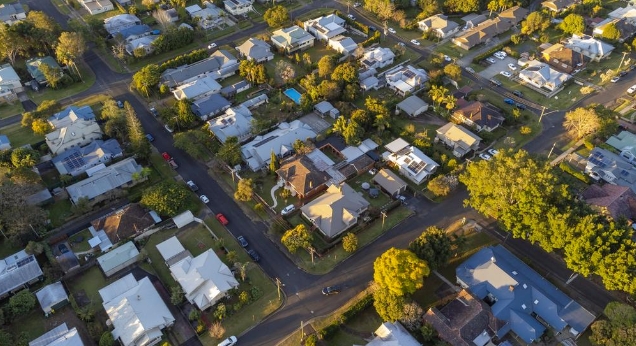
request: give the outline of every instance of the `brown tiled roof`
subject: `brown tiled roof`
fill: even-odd
[[[367,170],[374,164],[374,160],[369,157],[370,156],[366,155],[362,155],[340,169],[338,171],[346,177],[353,177],[360,174],[363,170]]]
[[[555,44],[543,52],[543,57],[547,63],[554,67],[557,70],[569,73],[573,71],[578,64],[584,64],[584,58],[582,53],[576,52],[569,48],[565,47],[561,44]]]
[[[137,234],[154,225],[155,223],[149,212],[142,207],[137,202],[126,206],[114,212],[99,219],[91,221],[91,225],[98,231],[103,229],[113,244]]]
[[[469,103],[456,111],[456,114],[462,116],[467,119],[469,119],[476,124],[482,127],[486,127],[493,128],[503,123],[504,119],[499,111],[493,107],[478,101],[473,102]]]
[[[593,185],[584,191],[582,195],[586,202],[591,205],[602,208],[606,208],[612,218],[617,219],[622,216],[633,221],[636,216],[636,195],[629,187],[607,184],[604,185]]]
[[[295,191],[300,194],[305,195],[324,184],[327,183],[330,178],[328,174],[317,169],[309,158],[303,155],[299,158],[296,158],[282,165],[276,172],[278,176],[292,186]]]
[[[515,6],[500,13],[498,17],[504,20],[509,21],[512,25],[516,25],[520,22],[525,19],[529,12],[528,10],[519,6]]]

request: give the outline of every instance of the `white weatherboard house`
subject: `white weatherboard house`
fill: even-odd
[[[271,60],[274,58],[274,54],[271,51],[271,46],[266,42],[256,38],[250,38],[239,46],[235,47],[241,56],[248,60],[252,60],[258,62],[263,62]]]
[[[137,262],[139,258],[139,252],[134,243],[131,241],[116,248],[97,258],[98,263],[105,275],[109,277],[115,274],[119,271]]]
[[[0,4],[0,21],[8,25],[12,25],[22,20],[26,19],[26,12],[24,8],[20,2],[17,1],[13,3],[6,3]]]
[[[417,148],[411,145],[401,138],[399,138],[384,146],[388,150],[381,156],[386,160],[392,163],[399,168],[400,173],[416,184],[420,184],[428,179],[431,175],[435,173],[439,165]]]
[[[609,56],[615,47],[602,41],[587,35],[574,35],[568,39],[565,44],[565,47],[569,48],[576,52],[579,52],[593,61],[599,61],[604,58]]]
[[[102,13],[113,10],[114,6],[111,1],[107,0],[78,0],[86,9],[91,15],[93,15]]]
[[[224,115],[208,121],[210,130],[214,133],[216,138],[223,144],[230,137],[237,137],[240,143],[248,139],[251,135],[253,117],[251,111],[246,107],[240,104],[239,106],[233,107],[226,110]]]
[[[178,86],[172,91],[174,95],[177,100],[190,99],[197,99],[205,97],[210,95],[215,94],[220,92],[222,87],[216,80],[213,76],[208,75],[203,77],[187,83]]]
[[[0,297],[4,297],[14,291],[17,291],[29,285],[38,281],[44,275],[34,255],[28,255],[24,249],[18,252],[1,260],[0,261]]]
[[[274,31],[270,39],[273,45],[286,52],[289,54],[298,50],[306,49],[314,45],[315,37],[310,34],[298,26],[294,25],[294,26]]]
[[[33,341],[29,342],[29,346],[85,346],[78,332],[77,328],[68,329],[67,323],[63,323],[42,335]]]
[[[226,11],[233,15],[243,15],[253,10],[253,0],[224,0],[224,4]]]
[[[388,86],[398,94],[405,97],[408,94],[416,91],[421,88],[428,79],[428,76],[425,70],[416,68],[410,65],[400,66],[391,70],[386,72],[385,76]]]
[[[173,325],[175,319],[148,277],[137,281],[132,273],[99,290],[103,302],[103,306],[114,328],[112,332],[114,339],[119,341],[124,346],[150,346],[159,342],[162,337],[162,330]]]
[[[383,47],[377,47],[365,51],[361,59],[360,58],[360,63],[367,69],[378,69],[383,68],[390,65],[394,63],[395,55],[391,49]]]
[[[207,1],[203,1],[203,8],[197,4],[186,7],[185,9],[192,19],[197,21],[197,25],[203,29],[208,30],[216,27],[225,22],[225,17],[226,15],[224,11]]]
[[[93,141],[101,138],[103,134],[99,126],[95,120],[78,120],[65,127],[56,129],[45,136],[46,143],[50,151],[55,155],[74,147],[81,147],[89,144]]]
[[[11,101],[17,99],[17,93],[23,90],[21,82],[19,77],[13,68],[10,64],[5,64],[0,67],[0,100],[5,101]]]
[[[78,203],[81,198],[86,198],[90,201],[99,201],[100,197],[118,188],[127,186],[133,182],[133,176],[137,173],[141,172],[142,168],[132,157],[113,164],[105,168],[102,164],[87,170],[89,177],[66,188],[70,198],[73,203]]]
[[[345,20],[341,18],[334,14],[329,14],[331,15],[323,16],[309,20],[303,23],[304,29],[315,37],[320,40],[325,41],[342,34],[346,32],[345,25]]]

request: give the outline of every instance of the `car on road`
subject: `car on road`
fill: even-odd
[[[452,58],[447,55],[444,55],[443,57],[446,62],[451,62],[452,60]]]
[[[255,262],[259,262],[260,261],[260,257],[258,253],[254,250],[250,250],[249,249],[248,254]]]
[[[239,236],[238,235],[237,240],[242,247],[245,248],[248,246],[248,243],[244,236]]]
[[[403,42],[399,42],[398,45],[404,47],[405,45],[405,43]]]
[[[631,86],[628,90],[627,88],[627,93],[630,94],[634,94],[632,93],[636,92],[636,85]]]
[[[150,134],[146,134],[145,137],[149,140],[147,141],[152,142],[154,141],[154,137]]]
[[[161,154],[164,159],[164,160],[169,161],[173,160],[172,159],[172,157],[166,152],[164,152]]]
[[[217,44],[215,43],[210,43],[207,48],[210,49],[216,48],[217,46]]]
[[[217,215],[216,213],[216,219],[224,226],[229,224],[229,221],[227,219],[222,213],[218,213]]]
[[[514,64],[510,63],[509,62],[508,67],[509,69],[515,71],[517,70],[517,68]]]
[[[281,215],[287,215],[291,213],[295,210],[295,205],[292,204],[287,206],[281,210]]]
[[[156,108],[152,107],[151,109],[150,107],[150,111],[153,116],[157,117],[158,115],[158,110],[157,112]]]
[[[348,14],[347,17],[350,19],[355,21],[356,19],[352,14]]]
[[[420,44],[420,42],[415,39],[412,39],[410,42],[415,45],[419,46]]]
[[[337,294],[341,291],[341,287],[337,285],[333,285],[335,286],[329,286],[322,289],[322,294],[325,295],[330,295]]]
[[[205,204],[209,203],[209,198],[205,195],[200,195],[199,197],[201,201]]]
[[[489,80],[492,84],[500,87],[501,85],[502,87],[502,83],[498,80],[493,78]]]
[[[610,81],[610,82],[615,83],[619,81],[620,79],[620,77],[618,76],[613,77]]]
[[[525,105],[521,103],[515,103],[515,107],[521,110],[525,110],[527,108],[526,105]]]
[[[218,346],[232,346],[236,345],[237,341],[237,337],[235,336],[230,336],[230,337],[224,340],[220,343],[219,342]]]
[[[486,59],[487,62],[491,64],[495,64],[496,62],[496,60],[490,57]]]
[[[506,77],[510,78],[513,75],[510,72],[506,71],[501,71],[500,74]]]
[[[470,73],[473,73],[474,75],[475,71],[474,69],[470,67],[466,67],[465,70]]]
[[[491,160],[492,157],[488,154],[484,153],[480,153],[479,156],[482,159],[487,161]]]
[[[518,97],[523,97],[523,93],[522,92],[518,90],[514,90],[513,92],[513,96],[514,95]]]
[[[167,124],[165,124],[164,127],[169,133],[173,133],[175,131]]]
[[[59,252],[62,254],[68,253],[69,251],[68,247],[64,244],[59,244],[58,247]]]
[[[122,101],[118,100],[117,99],[116,103],[119,108],[124,108],[124,105]]]
[[[193,191],[197,191],[199,189],[197,185],[191,180],[190,180],[186,182],[187,186]]]
[[[498,154],[499,152],[499,151],[493,148],[489,148],[491,149],[488,149],[488,153],[492,156],[494,156]]]
[[[388,31],[393,34],[397,33],[396,32],[396,30],[392,28],[388,28]]]
[[[515,105],[515,101],[509,98],[505,98],[504,101],[507,104],[511,105]]]
[[[628,67],[628,71],[631,71],[636,68],[636,65],[631,65]]]
[[[618,76],[621,77],[623,77],[627,75],[628,73],[628,71],[624,71],[620,72]]]
[[[353,7],[356,8],[361,6],[361,3],[359,2],[355,2],[357,3],[354,3]]]

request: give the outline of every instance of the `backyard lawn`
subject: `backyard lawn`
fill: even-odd
[[[86,229],[72,236],[68,240],[74,252],[82,252],[89,251],[91,248],[88,242],[92,237],[91,232],[87,229]]]
[[[94,312],[100,311],[102,309],[102,300],[98,291],[115,280],[111,279],[106,279],[98,266],[94,266],[80,275],[66,281],[66,285],[75,298],[77,304],[81,307],[83,307],[83,303],[88,303],[89,308]]]
[[[392,201],[390,200],[392,199],[379,189],[379,193],[378,197],[374,198],[370,197],[368,192],[361,188],[364,182],[369,183],[373,188],[374,186],[372,182],[373,175],[367,173],[363,173],[363,174],[347,182],[353,189],[361,193],[366,200],[374,207],[380,208]]]
[[[29,144],[34,144],[44,140],[44,136],[36,135],[32,132],[30,128],[26,128],[22,127],[20,123],[17,123],[12,125],[7,126],[0,129],[0,134],[7,135],[11,143],[11,146],[14,148],[20,147]]]
[[[54,228],[62,226],[65,222],[67,220],[73,216],[72,208],[72,204],[70,200],[66,199],[62,200],[55,201],[55,202],[44,207],[49,213],[49,217],[51,221],[51,224]],[[74,250],[77,251],[77,249]]]

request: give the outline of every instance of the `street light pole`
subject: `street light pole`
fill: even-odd
[[[382,211],[381,213],[382,217],[382,230],[384,230],[385,219],[387,216],[386,211]]]
[[[543,117],[545,112],[545,108],[546,110],[545,106],[543,106],[542,111],[542,112],[539,119],[539,123],[541,123]]]
[[[629,52],[624,52],[622,53],[623,55],[621,61],[618,67],[617,72],[618,72],[623,64],[624,59],[625,57],[628,53]]]

